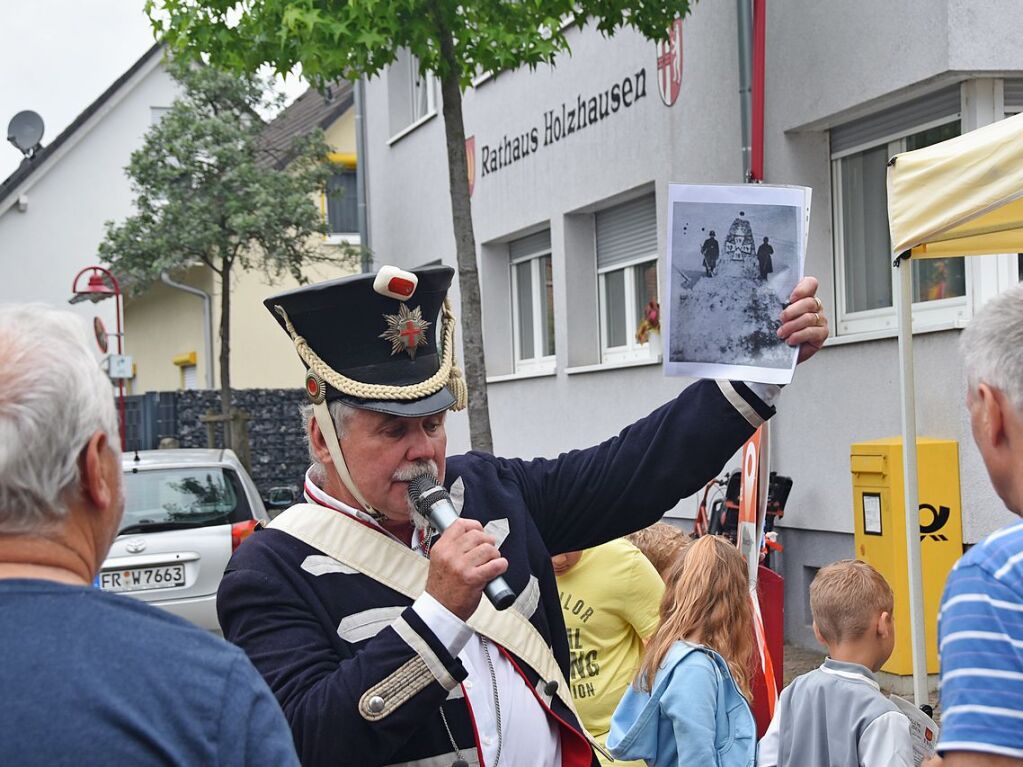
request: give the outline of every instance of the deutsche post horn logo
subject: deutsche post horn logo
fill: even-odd
[[[927,525],[920,523],[920,537],[921,541],[927,538],[936,541],[948,541],[947,536],[940,532],[949,520],[951,512],[950,506],[939,505],[937,509],[932,504],[921,503],[919,507],[921,512],[925,510],[931,513],[932,517],[931,521]]]

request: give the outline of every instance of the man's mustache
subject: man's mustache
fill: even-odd
[[[438,467],[436,462],[431,459],[424,459],[408,463],[398,468],[392,476],[392,481],[397,482],[409,482],[421,476],[429,475],[436,478],[438,475]]]

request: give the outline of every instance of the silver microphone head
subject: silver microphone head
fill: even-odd
[[[428,474],[424,474],[410,481],[408,485],[408,495],[411,502],[424,516],[428,516],[430,505],[440,497],[444,497],[448,495],[446,490],[440,485],[436,477]]]

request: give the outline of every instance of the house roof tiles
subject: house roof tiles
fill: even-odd
[[[344,113],[351,108],[354,102],[354,91],[352,83],[345,81],[340,81],[330,86],[325,95],[314,88],[309,89],[284,110],[266,126],[261,136],[263,145],[276,167],[284,167],[291,158],[290,146],[295,137],[305,135],[315,129],[325,130]]]

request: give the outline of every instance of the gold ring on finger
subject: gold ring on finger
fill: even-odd
[[[823,311],[823,305],[819,297],[818,298],[815,294],[814,299],[816,303],[816,312],[819,313]]]

